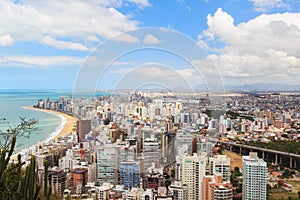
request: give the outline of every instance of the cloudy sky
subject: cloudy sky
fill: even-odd
[[[60,0],[43,1],[29,0],[0,0],[0,89],[73,89],[87,65],[94,65],[91,61],[95,55],[97,63],[105,63],[105,71],[89,69],[92,73],[84,77],[88,82],[89,77],[95,75],[98,89],[110,89],[128,84],[128,87],[138,87],[134,83],[145,85],[149,82],[159,85],[173,85],[177,83],[186,84],[192,87],[202,83],[216,81],[208,76],[217,76],[226,85],[239,85],[257,83],[271,83],[300,84],[300,0],[158,0]],[[113,62],[102,57],[110,54],[100,53],[108,48],[110,53],[114,52]],[[193,44],[184,40],[190,40],[201,49],[198,58],[191,54],[199,51],[193,49]],[[183,40],[170,36],[171,29],[183,36]],[[157,28],[161,32],[138,31],[148,27]],[[149,45],[155,47],[149,50]],[[189,56],[185,54],[191,52]]]

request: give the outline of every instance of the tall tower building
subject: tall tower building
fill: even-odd
[[[171,184],[170,188],[169,188],[174,198],[174,200],[186,200],[188,197],[188,189],[187,185],[183,185],[180,181],[176,181],[172,184]]]
[[[140,186],[140,163],[132,160],[133,161],[124,161],[120,163],[120,183],[124,185],[126,189],[127,188],[138,187]]]
[[[113,144],[106,144],[103,146],[99,147],[98,151],[97,152],[97,158],[98,180],[98,184],[101,185],[107,182],[115,185],[117,184],[118,176],[119,163],[120,155],[118,147],[117,147]]]
[[[178,177],[182,183],[183,184],[187,185],[188,189],[188,196],[187,200],[201,200],[202,198],[202,185],[203,177],[205,174],[207,158],[208,157],[204,154],[201,155],[193,154],[193,156],[188,156],[184,155],[180,157],[180,162],[178,166]]]
[[[232,200],[233,196],[233,190],[232,186],[230,182],[224,182],[220,173],[217,173],[213,175],[205,175],[203,179],[202,189],[202,199],[205,200]]]
[[[86,134],[90,132],[91,128],[91,120],[78,120],[76,124],[77,126],[77,132],[78,138],[78,142],[82,142],[82,141],[85,137]]]
[[[66,189],[66,172],[65,172],[62,170],[52,170],[48,172],[48,183],[52,188],[52,192],[53,194],[57,194],[62,195],[64,190]]]
[[[144,148],[142,153],[144,160],[144,172],[146,172],[149,167],[151,167],[153,162],[160,162],[161,154],[160,144],[153,138],[151,139],[148,138],[144,140],[144,145],[143,143]]]
[[[81,192],[84,187],[87,183],[88,179],[88,169],[86,168],[76,168],[72,170],[71,171],[71,181],[73,188],[75,188]]]
[[[220,173],[222,177],[222,180],[226,182],[230,182],[230,173],[231,175],[230,168],[230,159],[225,155],[217,155],[213,157],[209,157],[209,162],[208,167],[210,176],[211,175],[213,175],[217,173]]]
[[[250,156],[243,156],[242,158],[242,162],[243,184],[243,200],[265,200],[266,198],[266,184],[267,176],[266,178],[267,172],[267,166],[266,162],[262,159],[258,158],[257,153],[258,152],[250,152]]]

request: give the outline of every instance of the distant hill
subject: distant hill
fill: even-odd
[[[224,87],[225,91],[269,91],[300,91],[300,84],[294,85],[285,84],[279,83],[254,83],[254,84],[234,85],[225,85]],[[206,86],[204,84],[200,84],[194,87],[194,89],[198,91],[208,91]],[[210,85],[211,89],[212,90],[222,88],[221,86]]]

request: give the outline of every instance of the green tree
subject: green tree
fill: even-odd
[[[0,200],[12,200],[17,199],[21,200],[50,199],[51,189],[46,188],[46,196],[40,193],[41,186],[38,182],[37,177],[38,174],[36,165],[36,161],[34,156],[31,157],[30,164],[26,167],[26,171],[22,170],[22,166],[26,163],[21,163],[21,157],[22,156],[18,155],[16,163],[9,163],[11,157],[14,151],[15,146],[16,142],[17,136],[22,136],[29,137],[31,131],[36,130],[35,124],[38,122],[33,119],[27,120],[25,118],[21,118],[21,123],[15,127],[11,127],[5,132],[0,131],[1,142],[0,147]]]
[[[222,155],[222,148],[220,146],[218,149],[218,154]]]
[[[164,183],[167,190],[168,191],[169,191],[169,187],[171,184],[170,178],[171,176],[169,174],[169,169],[168,169],[164,172],[163,173],[163,174],[165,182]]]
[[[289,169],[285,169],[282,175],[282,178],[290,178],[291,177],[291,173]]]
[[[0,130],[0,149],[4,149],[8,150],[10,147],[12,143],[13,136],[20,137],[29,137],[31,132],[34,131],[38,130],[38,127],[35,125],[39,122],[34,119],[31,119],[27,120],[26,118],[22,117],[20,118],[20,122],[17,126],[13,127],[9,126],[9,128],[5,131]],[[1,118],[0,121],[0,125],[1,123],[5,123],[9,124],[5,118]]]
[[[234,172],[240,172],[239,169],[240,168],[236,166],[234,169]]]

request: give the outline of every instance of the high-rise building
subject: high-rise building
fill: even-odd
[[[267,176],[266,178],[267,172],[267,166],[266,162],[262,159],[258,158],[257,153],[258,152],[250,152],[250,156],[243,156],[242,158],[242,162],[243,184],[243,200],[265,200],[266,198],[266,188]]]
[[[97,187],[98,193],[98,199],[101,200],[108,200],[109,198],[109,194],[113,188],[114,185],[112,185],[109,183],[105,183],[99,187]]]
[[[99,147],[98,151],[97,152],[97,158],[98,180],[98,184],[101,185],[107,182],[113,184],[117,184],[118,178],[119,160],[120,158],[119,151],[118,147],[115,146],[115,144],[106,144],[103,146]]]
[[[166,189],[166,187],[159,187],[157,191],[154,191],[154,200],[174,200],[174,197],[169,190]]]
[[[139,188],[133,188],[125,194],[125,199],[123,196],[123,199],[128,200],[136,200],[141,199],[142,196],[144,192],[144,190]]]
[[[90,163],[92,164],[88,164],[88,182],[96,182],[97,180],[97,164],[95,163]]]
[[[213,175],[217,173],[220,173],[222,177],[222,180],[226,182],[230,182],[230,173],[231,175],[230,168],[230,159],[225,155],[217,155],[213,157],[209,157],[209,162],[208,167],[210,176],[211,175]]]
[[[233,196],[233,191],[232,186],[230,182],[224,182],[220,173],[217,173],[213,175],[206,175],[203,177],[202,192],[202,199],[205,200],[232,200]]]
[[[163,186],[163,175],[158,173],[149,173],[151,174],[144,175],[142,178],[142,185],[143,189],[145,189],[149,188],[157,190],[159,188],[157,187]]]
[[[122,184],[127,188],[139,187],[140,183],[140,163],[132,160],[133,161],[124,161],[120,163],[120,183]]]
[[[77,126],[77,132],[78,138],[78,142],[82,142],[86,134],[90,132],[91,128],[91,120],[78,120],[76,124]]]
[[[66,189],[66,173],[62,170],[52,170],[48,172],[48,186],[49,184],[52,188],[52,192],[53,194],[57,194],[62,195],[64,190]]]
[[[71,171],[71,180],[73,188],[77,190],[77,189],[81,190],[80,192],[82,192],[82,188],[83,189],[86,184],[87,184],[88,180],[88,169],[86,168],[76,168],[72,170]]]
[[[144,171],[145,171],[150,167],[151,167],[153,162],[160,162],[161,155],[160,144],[153,138],[146,138],[144,141],[143,146],[143,150],[142,154],[144,159]]]
[[[187,185],[188,189],[188,200],[201,200],[202,198],[202,184],[203,176],[205,175],[207,158],[206,154],[199,155],[195,154],[192,155],[194,156],[189,156],[185,155],[181,156],[180,159],[178,167],[178,177],[179,179],[182,183]]]
[[[153,190],[151,189],[147,189],[143,192],[141,200],[153,200],[154,199],[153,194]]]
[[[197,142],[197,154],[199,154],[199,155],[204,153],[208,156],[211,156],[213,152],[212,151],[212,150],[214,146],[215,145],[211,142],[209,142],[204,139],[203,139]]]
[[[174,198],[174,200],[184,200],[188,199],[188,189],[187,185],[182,184],[182,182],[180,181],[174,181],[174,182],[169,188],[169,189],[172,194]]]

